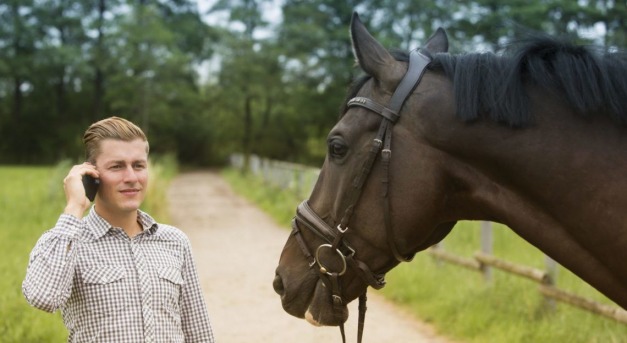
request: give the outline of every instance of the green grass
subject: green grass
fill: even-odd
[[[293,217],[299,200],[292,192],[282,191],[270,187],[260,178],[255,177],[250,174],[245,174],[233,169],[224,169],[222,174],[236,192],[243,195],[252,201],[263,210],[269,214],[283,226],[289,227],[291,220]]]
[[[64,198],[61,179],[65,176],[59,169],[47,167],[0,167],[0,250],[4,256],[0,261],[0,319],[0,340],[4,342],[62,342],[67,340],[67,334],[59,314],[49,314],[31,307],[26,302],[21,293],[21,283],[25,275],[29,253],[42,233],[53,226],[63,208]]]
[[[178,172],[178,165],[174,156],[170,155],[151,157],[151,163],[149,169],[150,173],[149,178],[149,190],[141,209],[150,214],[153,218],[159,222],[166,223],[170,222],[167,198],[167,192],[168,186],[171,180]]]
[[[67,340],[67,332],[64,326],[59,312],[51,314],[30,307],[23,297],[21,291],[21,284],[25,275],[29,253],[42,233],[52,227],[63,210],[65,203],[62,181],[71,167],[70,162],[65,161],[54,167],[0,166],[0,251],[3,255],[0,261],[0,342],[10,343],[63,342]],[[164,192],[168,181],[176,172],[176,164],[170,159],[165,159],[151,165],[151,183],[144,209],[160,221],[166,221],[168,217]]]
[[[494,269],[492,282],[486,283],[480,273],[435,260],[427,253],[418,253],[412,263],[403,263],[389,273],[387,277],[388,284],[381,292],[390,299],[407,308],[419,318],[434,325],[438,331],[449,337],[467,342],[535,342],[561,342],[576,343],[627,342],[627,326],[566,304],[557,303],[555,312],[543,311],[543,299],[535,282]],[[279,191],[253,176],[243,174],[228,168],[223,174],[235,191],[257,203],[287,229],[300,199],[288,192]],[[543,269],[545,263],[543,254],[502,225],[494,224],[494,255],[509,261]],[[444,242],[444,248],[448,251],[469,257],[480,248],[480,222],[459,222]],[[556,283],[559,288],[605,303],[612,304],[608,299],[565,269],[560,267]]]

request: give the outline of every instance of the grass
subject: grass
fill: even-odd
[[[435,326],[443,335],[466,342],[532,342],[536,343],[549,342],[589,343],[604,342],[627,342],[627,326],[568,305],[558,303],[554,312],[543,311],[543,299],[535,282],[494,269],[492,282],[485,282],[480,273],[434,260],[429,253],[418,253],[412,263],[403,263],[389,273],[387,277],[388,285],[381,291],[383,295],[413,312],[418,318]],[[275,218],[279,224],[288,228],[296,206],[302,200],[289,192],[278,191],[258,178],[228,168],[222,173],[236,191],[257,204]],[[544,269],[544,254],[501,225],[494,224],[494,255],[509,261]],[[445,249],[460,255],[471,256],[480,246],[480,222],[459,222],[444,242]],[[556,283],[558,287],[598,301],[611,304],[609,300],[570,272],[560,267]]]
[[[46,167],[1,167],[0,172],[0,250],[4,255],[0,262],[0,319],[0,337],[3,342],[62,342],[68,338],[59,314],[48,314],[30,307],[21,295],[21,283],[25,275],[29,253],[39,237],[45,230],[53,226],[62,210],[64,198],[61,181],[64,176],[57,169]],[[57,179],[59,187],[52,181]]]
[[[0,250],[3,256],[0,260],[0,343],[63,342],[67,340],[67,332],[64,326],[59,312],[51,314],[32,308],[24,299],[21,292],[21,284],[25,275],[29,253],[42,233],[52,227],[63,210],[65,203],[62,181],[72,165],[68,160],[53,167],[36,167],[4,166],[0,167]],[[160,221],[166,221],[168,217],[164,194],[168,181],[176,172],[176,165],[170,157],[159,160],[151,165],[151,189],[145,202],[143,208]]]
[[[277,191],[277,189],[270,187],[260,178],[255,177],[250,174],[244,174],[234,169],[224,169],[222,174],[229,182],[232,188],[238,193],[243,195],[252,201],[263,210],[270,215],[282,226],[289,227],[292,218],[293,218],[298,200],[296,196],[290,192]]]
[[[151,163],[149,167],[149,191],[143,204],[142,209],[151,215],[157,222],[169,223],[170,221],[167,199],[167,192],[168,186],[173,177],[178,173],[178,165],[175,157],[171,155],[165,155],[163,156],[151,157]]]

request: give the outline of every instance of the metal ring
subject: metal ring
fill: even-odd
[[[332,275],[328,270],[322,263],[319,257],[319,253],[321,248],[325,247],[328,248],[332,248],[332,244],[321,244],[316,250],[316,260],[321,268],[321,272],[322,272],[330,276]],[[338,273],[338,276],[342,276],[346,271],[347,267],[347,263],[346,262],[345,257],[339,249],[335,249],[335,250],[339,255],[341,258],[343,266],[342,270]]]

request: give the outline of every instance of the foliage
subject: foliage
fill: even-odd
[[[21,285],[28,263],[29,253],[43,232],[53,226],[63,209],[65,202],[62,181],[71,167],[71,161],[64,161],[53,167],[34,167],[8,166],[0,167],[0,214],[0,249],[3,253],[3,257],[0,261],[0,315],[0,340],[7,343],[40,342],[62,342],[67,340],[67,332],[63,324],[60,313],[50,314],[29,306],[21,292]],[[177,169],[176,164],[172,157],[164,157],[152,162],[150,167],[151,175],[150,188],[143,208],[159,221],[167,221],[168,216],[164,193],[169,181],[175,174]]]
[[[142,210],[150,214],[153,218],[159,222],[167,223],[170,222],[168,202],[167,201],[167,191],[169,183],[178,173],[178,165],[175,156],[171,155],[166,155],[162,156],[156,156],[150,158],[148,191],[145,199],[142,205]]]
[[[121,0],[77,1],[56,0],[52,1],[10,1],[0,5],[0,132],[3,138],[0,144],[0,163],[43,163],[56,161],[62,158],[79,156],[81,151],[80,138],[89,123],[115,114],[137,122],[149,136],[155,151],[176,153],[189,147],[195,151],[194,157],[180,156],[206,163],[211,160],[211,141],[202,141],[199,137],[210,137],[215,124],[209,119],[206,105],[199,92],[195,65],[210,56],[209,42],[215,39],[209,27],[202,22],[194,1],[136,2]],[[186,135],[186,125],[194,128],[194,135]],[[192,144],[187,141],[190,137],[197,137]]]
[[[49,314],[30,307],[23,298],[21,291],[21,283],[25,275],[29,253],[39,237],[46,229],[52,227],[62,210],[64,198],[62,190],[62,178],[66,175],[61,170],[48,167],[1,167],[0,172],[0,187],[1,191],[0,204],[0,228],[0,247],[4,256],[0,261],[0,315],[3,319],[0,323],[0,336],[4,342],[62,342],[68,338],[60,314]]]
[[[289,227],[294,214],[294,205],[303,199],[297,199],[296,195],[290,192],[280,192],[264,183],[262,179],[250,174],[242,174],[241,171],[232,168],[222,169],[221,175],[226,179],[236,192],[243,195],[252,201],[263,210],[271,215],[281,226]]]
[[[565,304],[557,304],[555,313],[544,311],[543,299],[534,282],[494,269],[492,282],[485,282],[480,273],[434,260],[428,253],[422,252],[410,263],[403,263],[388,273],[386,286],[382,291],[383,295],[414,313],[416,317],[431,324],[443,335],[469,342],[573,342],[623,342],[627,334],[627,326]],[[230,169],[222,172],[234,190],[256,203],[275,218],[279,224],[288,228],[296,206],[302,199],[288,192],[280,192],[264,183],[262,179]],[[494,224],[494,255],[512,262],[543,269],[544,261],[542,253],[509,230],[501,225]],[[444,249],[460,255],[470,256],[480,247],[480,230],[478,222],[463,221],[458,223],[452,233],[443,241]],[[566,269],[559,269],[556,285],[561,288],[597,301],[612,304],[609,300]]]
[[[324,155],[326,134],[335,122],[348,85],[361,71],[355,68],[348,31],[351,14],[357,10],[372,32],[387,48],[414,49],[439,26],[443,27],[450,33],[451,52],[494,50],[529,31],[540,31],[619,49],[627,44],[625,26],[627,8],[623,2],[614,0],[513,0],[506,3],[494,0],[461,1],[457,0],[283,0],[280,8],[281,18],[271,20],[265,14],[276,3],[269,0],[214,1],[207,13],[199,13],[196,0],[132,1],[128,0],[68,1],[6,0],[0,6],[0,163],[48,163],[81,155],[81,135],[90,123],[108,116],[117,115],[133,120],[147,132],[154,152],[174,154],[182,163],[206,165],[222,163],[231,152],[255,153],[266,157],[320,165]],[[210,73],[205,80],[198,71]]]

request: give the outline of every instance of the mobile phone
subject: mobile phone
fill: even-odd
[[[89,175],[86,174],[82,176],[82,180],[87,198],[92,202],[94,201],[100,182],[100,180]]]

